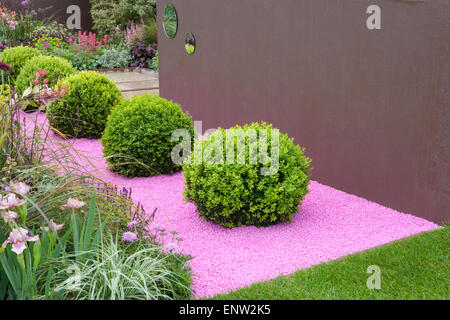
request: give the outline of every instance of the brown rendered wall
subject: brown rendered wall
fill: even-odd
[[[160,95],[179,103],[192,114],[194,120],[202,120],[204,129],[260,121],[270,122],[294,138],[296,143],[306,148],[315,168],[313,178],[323,183],[398,210],[441,223],[449,220],[450,212],[450,63],[450,1],[445,0],[221,0],[158,0],[158,26],[162,31],[162,14],[166,3],[173,3],[178,11],[179,29],[175,39],[167,39],[163,32],[159,32],[160,66]],[[382,7],[382,29],[370,31],[366,27],[366,9],[371,3]],[[184,50],[184,38],[187,31],[195,34],[197,45],[196,53],[190,57]]]
[[[29,0],[30,4],[33,9],[41,8],[45,8],[52,7],[45,11],[45,17],[54,16],[60,23],[65,24],[70,14],[67,14],[67,8],[72,5],[76,5],[80,7],[81,11],[81,29],[86,30],[90,30],[92,26],[92,21],[90,13],[90,0]],[[6,7],[15,9],[18,8],[22,8],[21,4],[22,0],[0,0],[2,4],[6,5]]]

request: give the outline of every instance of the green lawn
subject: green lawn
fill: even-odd
[[[425,233],[378,247],[334,261],[318,265],[308,269],[300,270],[293,274],[265,282],[253,284],[249,287],[238,290],[225,295],[216,296],[215,299],[234,299],[238,300],[253,299],[281,300],[294,299],[450,299],[450,269],[448,264],[450,247],[450,226],[445,228]],[[365,272],[370,265],[378,265],[381,270],[381,290],[369,290],[366,285],[367,279],[371,275]]]

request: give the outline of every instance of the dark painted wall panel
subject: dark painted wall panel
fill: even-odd
[[[449,112],[450,72],[450,2],[446,0],[401,1],[388,0],[175,0],[158,0],[159,27],[165,5],[169,2],[175,4],[179,19],[179,32],[174,39],[168,39],[159,31],[160,67],[160,94],[177,102],[197,120],[203,120],[204,128],[225,127],[256,121],[270,122],[295,138],[295,143],[305,146],[315,168],[313,178],[321,182],[396,209],[438,222],[450,220],[450,117]],[[366,9],[371,3],[382,7],[382,29],[370,31],[366,27]],[[190,31],[196,36],[197,51],[190,57],[184,50],[184,35]]]

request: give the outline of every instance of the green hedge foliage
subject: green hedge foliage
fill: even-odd
[[[193,142],[194,132],[193,124],[190,116],[184,113],[179,105],[155,95],[146,94],[142,96],[136,96],[124,101],[113,110],[108,120],[102,141],[104,148],[104,154],[107,158],[111,170],[127,177],[140,177],[174,173],[181,169],[181,165],[173,163],[171,155],[173,148],[180,143],[171,139],[173,132],[178,129],[187,129]]]
[[[10,75],[12,84],[14,83],[19,75],[22,69],[26,63],[28,61],[34,57],[42,55],[38,49],[26,46],[19,46],[15,47],[6,49],[1,53],[0,57],[0,61],[10,65],[11,69]]]
[[[51,126],[58,131],[71,137],[84,138],[100,138],[105,128],[107,118],[115,106],[119,104],[122,98],[122,94],[115,84],[106,76],[93,71],[84,71],[66,78],[60,83],[62,87],[69,87],[68,92],[64,95],[64,99],[51,104],[47,111]]]
[[[241,127],[237,126],[227,130],[219,128],[216,132],[209,136],[204,141],[198,140],[192,154],[183,165],[185,181],[185,198],[195,204],[202,217],[208,221],[212,221],[226,228],[238,227],[244,225],[249,225],[261,227],[269,226],[281,222],[291,222],[292,217],[297,213],[304,197],[308,192],[307,188],[310,180],[310,159],[304,155],[304,150],[294,143],[287,135],[279,133],[279,167],[274,166],[268,173],[260,170],[272,167],[267,163],[263,164],[260,160],[261,149],[258,143],[263,131],[267,131],[269,156],[277,154],[271,152],[272,144],[271,132],[279,132],[266,123],[255,123]],[[237,159],[238,151],[238,144],[243,151],[242,146],[246,145],[245,162],[238,163]],[[223,163],[215,163],[206,161],[208,155],[213,155],[212,159],[219,155],[223,151]],[[230,155],[227,160],[227,148],[234,148],[234,161]],[[250,139],[249,128],[254,130],[256,139]],[[250,161],[256,153],[256,161]],[[233,131],[236,138],[230,138]],[[219,140],[220,136],[224,137],[223,141]],[[257,147],[257,149],[249,148],[249,146]],[[207,151],[216,148],[214,152]],[[255,150],[252,154],[249,150]]]

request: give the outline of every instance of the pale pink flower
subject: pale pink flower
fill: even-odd
[[[177,250],[178,246],[177,244],[172,242],[173,243],[169,243],[165,245],[164,244],[164,249],[168,250],[169,251],[173,251]]]
[[[200,136],[199,134],[198,139],[202,141],[206,141],[207,139],[205,136],[201,135]]]
[[[123,241],[132,242],[136,241],[137,240],[137,236],[136,233],[132,232],[126,232],[124,233],[123,234],[123,238],[122,236]]]
[[[24,183],[16,183],[11,185],[11,188],[13,191],[22,195],[27,195],[29,193],[30,189],[30,187]]]
[[[49,227],[44,227],[44,230],[48,232],[49,231],[57,231],[62,229],[64,225],[65,224],[58,224],[60,225],[56,224],[53,220],[50,220],[50,223]],[[42,230],[42,227],[41,228]]]
[[[67,202],[67,204],[61,206],[61,209],[79,209],[85,206],[85,204],[84,202],[73,198],[69,198]]]
[[[7,240],[2,244],[2,249],[6,248],[7,244],[10,243],[12,244],[12,251],[19,255],[26,249],[26,242],[29,241],[39,241],[39,236],[36,236],[32,237],[28,236],[29,231],[23,228],[18,228],[20,229],[16,229],[12,230]]]
[[[12,208],[20,206],[26,203],[26,200],[22,200],[17,197],[16,194],[12,193],[2,197],[0,201],[0,210],[11,210]]]
[[[9,223],[17,220],[18,216],[18,214],[16,212],[12,211],[5,211],[1,213],[2,218],[4,219],[5,223]]]

